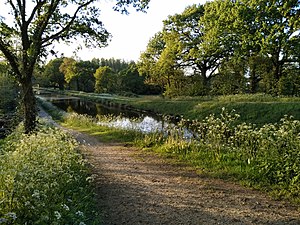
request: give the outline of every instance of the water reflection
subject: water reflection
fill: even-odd
[[[103,125],[105,126],[118,128],[130,130],[136,130],[145,133],[151,133],[161,131],[164,129],[164,125],[163,121],[158,121],[152,118],[152,117],[147,116],[142,119],[136,120],[131,120],[127,118],[120,118],[115,121],[107,122],[98,122],[99,125]]]
[[[109,122],[100,122],[97,124],[102,125],[124,129],[132,130],[136,130],[145,133],[155,132],[158,131],[162,131],[166,125],[160,117],[153,115],[142,113],[135,111],[131,111],[114,107],[109,107],[99,103],[95,103],[90,101],[86,101],[81,99],[68,99],[64,98],[60,99],[56,98],[48,99],[54,105],[60,109],[69,113],[74,112],[80,114],[85,114],[94,117],[98,115],[103,116],[112,116],[116,119]]]

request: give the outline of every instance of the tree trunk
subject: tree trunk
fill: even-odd
[[[24,117],[24,121],[25,133],[28,134],[35,130],[36,126],[36,118],[37,114],[36,103],[35,97],[33,92],[32,83],[31,79],[26,79],[25,81],[21,83],[22,89],[22,101]]]

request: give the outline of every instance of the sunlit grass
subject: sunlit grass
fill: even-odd
[[[278,198],[283,198],[295,202],[300,203],[300,141],[299,137],[300,129],[300,121],[287,116],[281,118],[278,123],[271,123],[256,125],[249,123],[236,122],[240,117],[237,112],[221,109],[219,113],[209,115],[204,120],[183,120],[176,126],[170,126],[168,131],[164,131],[170,135],[159,133],[153,133],[146,135],[139,135],[135,132],[120,130],[114,128],[102,127],[98,125],[95,119],[78,115],[72,116],[65,120],[67,125],[81,129],[88,133],[96,135],[100,140],[107,141],[117,141],[134,143],[135,145],[148,150],[153,151],[165,157],[175,159],[186,163],[198,169],[200,172],[210,176],[233,180],[261,189]],[[195,138],[187,140],[182,135],[182,130],[186,127],[196,132]],[[276,114],[276,108],[274,108],[273,114]],[[258,102],[252,102],[253,106]],[[251,111],[248,107],[245,110]],[[273,108],[275,104],[270,104]],[[281,102],[278,104],[286,104]]]
[[[73,114],[69,114],[64,117],[62,125],[66,127],[70,128],[83,132],[87,133],[93,136],[98,138],[101,141],[105,143],[114,142],[120,142],[133,143],[136,138],[142,136],[139,132],[119,129],[98,125],[96,120],[90,117],[76,114],[75,113]],[[108,118],[108,120],[110,119],[112,118]]]

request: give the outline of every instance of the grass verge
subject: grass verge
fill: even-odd
[[[114,102],[125,105],[129,105],[140,110],[148,110],[160,114],[167,115],[182,116],[186,119],[195,120],[202,120],[212,114],[219,115],[224,107],[230,111],[234,109],[240,116],[236,123],[243,123],[243,122],[255,124],[261,127],[267,123],[277,123],[286,115],[295,117],[294,119],[300,120],[300,97],[277,97],[265,94],[242,94],[222,96],[185,97],[178,97],[170,99],[159,96],[151,96],[127,97],[111,95],[104,95],[92,93],[87,93],[75,91],[64,91],[60,93],[79,97],[96,102]]]

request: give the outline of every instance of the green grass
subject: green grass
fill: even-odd
[[[265,120],[258,126],[247,123],[236,122],[240,118],[234,113],[229,113],[228,110],[220,109],[220,113],[214,113],[218,116],[211,115],[200,121],[182,121],[177,127],[169,128],[167,137],[159,133],[144,135],[138,135],[128,132],[128,136],[124,135],[124,131],[102,127],[95,125],[95,120],[76,115],[72,118],[67,119],[66,124],[96,135],[101,139],[108,141],[117,141],[134,143],[141,148],[147,149],[169,158],[186,163],[196,168],[202,173],[210,176],[234,180],[265,191],[277,199],[285,199],[300,204],[300,141],[299,137],[300,129],[300,122],[289,117],[279,118],[280,112],[286,112],[290,106],[293,113],[299,106],[299,99],[293,98],[274,98],[270,96],[228,96],[223,97],[187,98],[184,102],[182,98],[173,99],[168,102],[164,99],[155,97],[142,98],[138,100],[150,106],[154,102],[161,104],[165,102],[161,107],[169,108],[168,104],[173,105],[185,104],[196,105],[202,104],[203,109],[212,108],[207,113],[220,106],[219,100],[224,104],[243,106],[239,110],[247,111],[250,118],[255,118],[257,113],[253,113],[262,103],[265,107],[259,110],[264,118],[269,114],[273,121],[275,115],[279,116],[277,122],[265,124]],[[180,131],[187,124],[200,135],[187,142]],[[248,99],[247,105],[243,102]]]
[[[185,119],[196,120],[202,120],[212,114],[219,115],[224,107],[229,111],[236,110],[234,111],[241,116],[236,122],[241,123],[243,122],[257,124],[258,126],[262,126],[267,123],[277,123],[286,115],[293,116],[295,119],[300,120],[300,97],[274,97],[270,95],[262,94],[242,94],[238,95],[216,96],[192,97],[163,98],[159,96],[142,96],[135,98],[114,96],[114,95],[109,96],[105,95],[70,91],[72,92],[64,91],[63,94],[69,94],[100,102],[109,97],[109,101],[122,104],[130,105],[138,109],[145,110],[149,110],[153,112],[165,115],[183,116]]]
[[[104,127],[106,126],[101,126],[96,123],[97,121],[93,118],[86,116],[73,113],[74,114],[71,114],[65,115],[61,121],[61,124],[66,127],[74,129],[78,131],[87,133],[93,136],[98,138],[101,142],[107,143],[116,142],[121,142],[129,144],[133,143],[135,139],[142,136],[141,134],[135,131],[126,130],[122,130],[114,128]]]

